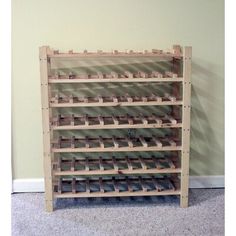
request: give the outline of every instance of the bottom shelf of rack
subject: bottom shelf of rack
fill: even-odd
[[[180,186],[178,178],[170,178],[142,177],[128,177],[118,178],[102,179],[104,178],[92,179],[86,178],[82,180],[79,180],[75,178],[60,178],[58,182],[54,186],[54,198],[65,198],[100,197],[114,197],[137,196],[152,196],[175,195],[180,195]]]

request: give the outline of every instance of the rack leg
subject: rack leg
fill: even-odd
[[[51,200],[45,200],[45,210],[48,212],[53,212],[53,201]]]
[[[187,208],[188,206],[188,196],[185,196],[181,195],[180,198],[180,207],[183,208]]]

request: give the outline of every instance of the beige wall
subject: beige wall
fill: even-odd
[[[13,135],[13,172],[14,178],[39,178],[43,176],[42,151],[42,138],[39,70],[38,47],[42,45],[49,45],[56,49],[66,50],[70,49],[79,50],[87,49],[94,50],[98,49],[109,50],[113,48],[118,49],[134,49],[169,48],[173,44],[189,45],[193,46],[192,102],[191,149],[191,175],[224,175],[224,169],[224,0],[121,0],[117,1],[113,0],[89,0],[85,1],[79,0],[12,0],[12,85]]]

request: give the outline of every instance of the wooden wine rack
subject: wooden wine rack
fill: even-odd
[[[180,207],[188,207],[188,192],[190,125],[191,67],[192,48],[174,45],[172,50],[166,52],[155,49],[151,51],[146,50],[142,52],[129,51],[121,52],[115,50],[111,52],[104,52],[100,50],[96,52],[87,52],[75,53],[71,50],[67,53],[62,53],[57,50],[53,50],[47,46],[40,47],[40,66],[42,102],[44,158],[45,197],[47,211],[53,211],[54,200],[58,198],[93,197],[176,195],[180,197]],[[79,74],[72,72],[61,74],[52,70],[52,60],[58,59],[89,60],[93,58],[156,58],[160,61],[166,61],[171,64],[171,69],[164,71],[153,70],[149,71],[116,71]],[[119,94],[88,96],[79,96],[72,94],[67,95],[53,91],[53,86],[67,84],[71,86],[76,84],[103,83],[148,83],[169,84],[172,90],[159,95],[155,93],[141,94]],[[102,113],[103,106],[112,108],[148,106],[169,107],[171,111],[161,115],[157,113],[145,114],[106,114]],[[106,136],[96,135],[96,130],[112,130],[114,129],[126,130],[135,129],[150,129],[171,130],[171,135],[160,136],[152,134],[148,135],[140,135]],[[88,107],[100,107],[100,114],[74,113],[60,113],[60,109],[72,108],[78,110]],[[79,136],[80,131],[93,130],[94,136]],[[66,131],[78,132],[75,135],[54,135]],[[145,155],[138,153],[143,151]],[[158,154],[153,156],[152,152]]]

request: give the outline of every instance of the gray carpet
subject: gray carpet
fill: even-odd
[[[56,210],[52,213],[46,213],[44,210],[44,196],[42,193],[20,194],[12,194],[12,236],[19,236],[88,236],[93,235],[98,236],[102,235],[106,236],[121,235],[121,236],[138,235],[153,236],[151,235],[180,236],[188,235],[207,236],[213,236],[224,235],[224,189],[192,189],[190,192],[190,206],[184,210],[179,207],[179,199],[176,197],[144,197],[132,198],[76,199],[61,199],[56,201]]]

